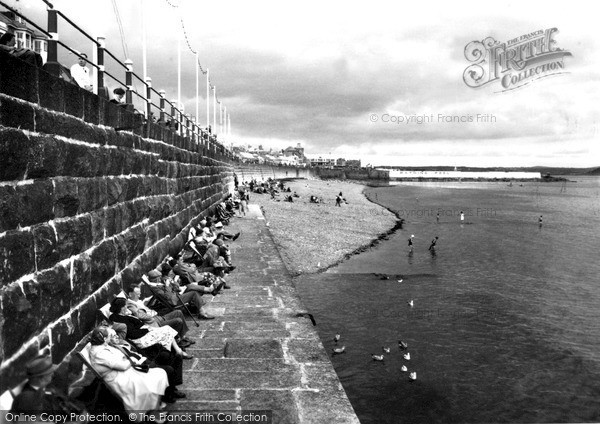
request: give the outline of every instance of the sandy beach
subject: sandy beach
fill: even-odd
[[[397,225],[397,218],[385,208],[371,202],[363,195],[364,185],[336,180],[301,180],[292,180],[285,184],[300,196],[292,203],[284,201],[285,196],[292,193],[279,193],[274,201],[269,194],[250,193],[250,202],[261,205],[276,244],[289,271],[294,275],[317,272],[342,261],[345,257],[358,249],[367,248],[379,238],[383,238]],[[338,207],[335,200],[340,191],[347,202]],[[311,195],[323,198],[323,203],[316,204],[308,202]]]

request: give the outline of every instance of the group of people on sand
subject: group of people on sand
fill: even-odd
[[[186,336],[189,329],[184,311],[194,320],[211,320],[215,318],[206,311],[207,296],[215,297],[231,287],[226,276],[235,269],[229,245],[240,237],[240,232],[230,232],[224,227],[235,215],[235,211],[228,209],[226,201],[215,212],[190,228],[187,240],[181,250],[175,257],[167,256],[159,265],[142,276],[139,282],[128,287],[111,301],[103,322],[92,331],[84,350],[90,364],[113,394],[117,395],[130,419],[139,415],[141,420],[144,412],[165,408],[167,404],[187,396],[177,388],[184,382],[183,362],[194,357],[185,350],[197,342]],[[55,368],[46,351],[27,364],[28,384],[13,401],[12,413],[52,412],[61,407],[55,396],[47,394],[46,387],[50,384]],[[93,378],[85,372],[71,387],[70,400],[90,412],[96,412],[93,404],[85,404],[85,395]],[[145,291],[149,292],[150,296],[142,297]]]

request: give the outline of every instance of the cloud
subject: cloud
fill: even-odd
[[[188,41],[181,41],[182,69],[182,100],[187,113],[196,114],[196,59],[189,49],[196,50],[203,69],[210,68],[210,79],[232,119],[232,142],[272,144],[281,148],[301,142],[309,153],[336,152],[354,157],[364,155],[383,162],[408,156],[429,163],[510,165],[514,163],[555,165],[562,155],[565,162],[585,166],[594,165],[598,132],[600,95],[600,60],[592,7],[580,0],[571,1],[567,10],[559,1],[535,1],[519,4],[503,1],[483,9],[480,2],[468,1],[458,3],[377,1],[359,5],[308,0],[298,3],[270,1],[205,3],[188,0],[143,0],[148,26],[148,72],[156,89],[165,89],[169,100],[177,98],[178,38],[185,32]],[[476,89],[465,86],[461,76],[468,63],[464,56],[465,44],[491,36],[502,42],[536,30],[557,27],[557,46],[573,52],[565,61],[567,74],[534,82],[522,89],[501,93],[499,83]],[[122,58],[122,43],[112,4],[105,0],[85,1],[55,0],[56,7],[93,34],[105,33],[108,48]],[[117,2],[130,55],[136,72],[142,73],[140,1]],[[381,119],[385,116],[433,116],[430,122],[397,124]],[[38,0],[20,0],[22,9],[45,22],[45,13]],[[206,122],[206,76],[200,75],[200,123]],[[65,29],[67,24],[59,23],[61,39],[90,47]],[[473,118],[468,122],[447,122],[444,116]],[[123,72],[112,62],[106,67],[124,79]],[[370,114],[377,114],[379,122],[370,122]],[[482,122],[477,115],[495,117]],[[209,103],[212,115],[212,96]]]

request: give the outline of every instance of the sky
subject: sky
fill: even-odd
[[[181,99],[186,112],[196,116],[196,74],[194,49],[203,68],[210,68],[210,81],[231,119],[231,133],[219,137],[228,145],[249,145],[280,150],[300,143],[308,154],[361,159],[363,165],[430,166],[557,166],[580,167],[600,166],[600,41],[597,36],[593,2],[576,1],[417,2],[384,1],[354,2],[304,0],[300,2],[268,1],[130,0],[51,0],[56,8],[94,36],[105,35],[107,48],[124,61],[123,39],[136,73],[143,75],[142,58],[143,20],[147,21],[147,71],[156,90],[165,89],[169,100],[178,98],[178,43],[181,47]],[[562,73],[534,80],[518,88],[505,90],[500,80],[475,88],[466,85],[462,75],[472,63],[464,56],[467,44],[491,37],[500,43],[555,27],[554,46],[571,54],[563,57]],[[46,28],[45,4],[40,0],[7,0]],[[59,38],[91,56],[92,43],[75,33],[66,22],[59,20]],[[200,75],[199,122],[206,126],[206,75]],[[61,52],[61,62],[75,63],[74,55]],[[115,3],[122,21],[122,39],[115,12]],[[110,61],[106,70],[123,73]],[[119,84],[109,79],[111,89]]]

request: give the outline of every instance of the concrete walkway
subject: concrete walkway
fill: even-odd
[[[218,318],[210,321],[199,321],[199,328],[189,321],[190,329],[188,336],[198,342],[186,350],[195,357],[184,363],[184,385],[179,387],[187,394],[187,399],[180,400],[168,409],[176,410],[216,412],[229,411],[272,410],[273,423],[360,423],[339,381],[328,356],[309,318],[297,316],[304,309],[291,282],[291,278],[281,259],[269,232],[267,224],[258,206],[250,205],[250,213],[244,218],[235,218],[226,229],[232,232],[242,231],[240,238],[230,244],[234,264],[238,268],[227,278],[232,288],[213,298],[207,310]]]

